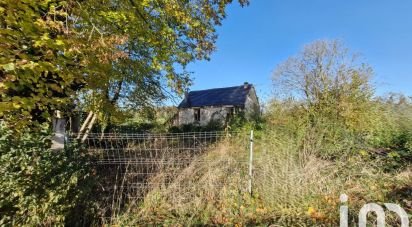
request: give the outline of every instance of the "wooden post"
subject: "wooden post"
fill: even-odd
[[[254,137],[253,134],[253,130],[251,130],[250,135],[250,144],[249,161],[249,178],[248,187],[248,191],[252,196],[252,186],[253,170],[252,172],[253,166],[253,146],[254,140],[253,142]]]

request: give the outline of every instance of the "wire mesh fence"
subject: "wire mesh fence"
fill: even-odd
[[[237,171],[243,176],[247,178],[248,158],[248,135],[234,132],[189,132],[185,133],[90,133],[84,143],[93,160],[93,165],[99,180],[99,194],[106,199],[107,204],[116,204],[120,206],[129,200],[138,201],[143,199],[150,191],[168,189],[170,197],[174,200],[191,199],[182,197],[185,190],[196,190],[196,187],[205,187],[205,185],[194,183],[197,179],[193,176],[183,180],[178,180],[184,175],[193,174],[193,170],[208,169],[211,180],[207,181],[208,187],[220,188],[230,183],[228,177],[221,176],[215,177],[211,172],[215,165],[228,168],[227,173]],[[217,150],[222,143],[226,147],[236,143],[237,148],[241,147],[246,155],[235,157],[221,155],[217,152],[208,158],[208,151]],[[238,182],[240,187],[247,188],[247,179],[243,182]],[[71,134],[68,142],[76,140],[77,135]]]

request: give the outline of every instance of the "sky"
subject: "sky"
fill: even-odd
[[[362,55],[362,60],[372,66],[375,72],[374,81],[378,95],[383,95],[389,92],[400,92],[412,96],[412,1],[408,0],[250,0],[250,5],[243,8],[235,1],[227,9],[227,18],[223,21],[223,25],[217,28],[218,38],[216,45],[217,49],[212,55],[210,61],[200,61],[189,64],[188,70],[193,72],[194,84],[189,90],[196,90],[240,85],[247,81],[254,84],[261,100],[267,100],[272,93],[272,86],[271,77],[276,66],[300,51],[304,45],[320,39],[340,39],[353,51]]]

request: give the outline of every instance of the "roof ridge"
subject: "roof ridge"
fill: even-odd
[[[240,85],[238,86],[233,86],[227,87],[215,88],[200,90],[189,91],[189,93],[194,92],[202,92],[207,91],[218,90],[222,89],[237,88],[242,87],[245,85]],[[254,85],[252,84],[248,84],[249,87],[251,87]]]
[[[183,101],[179,104],[179,108],[197,107],[204,106],[212,106],[231,105],[240,106],[245,104],[246,98],[248,94],[253,88],[253,84],[249,84],[245,89],[245,85],[227,87],[207,89],[188,92],[188,94]]]

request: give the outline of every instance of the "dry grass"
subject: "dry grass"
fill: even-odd
[[[339,194],[346,193],[350,198],[350,217],[352,222],[356,221],[357,212],[362,205],[369,202],[399,202],[407,209],[409,201],[402,201],[405,196],[396,197],[402,192],[408,192],[412,183],[412,172],[410,168],[398,173],[385,173],[381,171],[378,164],[366,163],[360,158],[353,158],[342,161],[327,161],[311,154],[301,155],[299,144],[286,138],[275,140],[270,138],[280,138],[267,133],[256,140],[254,170],[253,197],[247,193],[247,173],[248,163],[247,148],[242,143],[230,141],[221,142],[217,147],[198,157],[190,165],[177,169],[163,169],[149,181],[159,186],[152,188],[141,203],[131,203],[126,211],[118,216],[112,224],[124,225],[157,224],[175,225],[180,226],[206,224],[242,225],[271,224],[303,226],[333,226],[338,224],[339,218]],[[397,223],[396,219],[390,219],[390,223]]]

